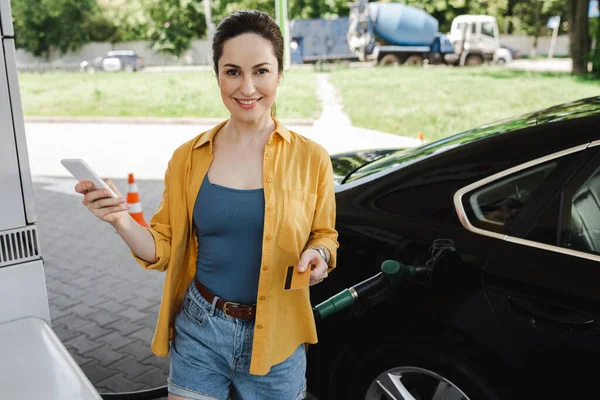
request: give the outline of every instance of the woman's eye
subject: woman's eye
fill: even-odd
[[[240,73],[236,70],[233,69],[226,71],[226,74],[229,75],[234,76],[239,74]]]
[[[258,71],[257,69],[257,74],[261,75],[264,74],[269,73],[269,70],[267,69],[259,69]]]

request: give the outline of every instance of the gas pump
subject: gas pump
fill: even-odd
[[[0,0],[0,59],[3,64],[0,69],[0,355],[0,398],[27,399],[42,398],[50,400],[78,399],[85,400],[102,398],[78,366],[52,329],[44,271],[44,263],[37,228],[33,194],[17,71],[14,33],[9,0]]]

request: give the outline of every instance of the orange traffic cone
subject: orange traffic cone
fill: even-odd
[[[137,185],[135,181],[133,173],[129,173],[128,178],[128,190],[126,202],[131,205],[131,206],[128,212],[133,218],[136,221],[141,225],[145,227],[149,227],[149,224],[145,220],[143,215],[142,206],[139,197]]]
[[[419,132],[417,136],[417,139],[420,140],[420,143],[423,144],[423,136],[422,132]]]

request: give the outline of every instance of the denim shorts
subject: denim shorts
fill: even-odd
[[[171,394],[197,400],[300,400],[306,398],[306,356],[304,345],[300,345],[291,356],[282,362],[273,366],[266,375],[250,375],[249,370],[253,338],[254,320],[242,320],[228,317],[202,297],[192,281],[185,293],[182,309],[175,318],[175,333],[170,350],[170,375],[168,381],[168,390]]]

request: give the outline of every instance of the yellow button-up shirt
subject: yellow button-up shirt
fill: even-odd
[[[276,128],[271,134],[265,148],[263,162],[263,181],[265,206],[264,229],[257,300],[256,314],[250,373],[260,375],[268,373],[272,365],[282,362],[302,343],[317,343],[316,329],[308,288],[283,291],[287,266],[296,266],[302,252],[309,246],[324,245],[330,252],[329,270],[335,268],[338,235],[335,229],[335,202],[333,173],[330,156],[322,146],[285,128],[279,121],[275,120]],[[163,196],[155,214],[151,217],[149,230],[156,244],[156,262],[151,264],[133,255],[144,268],[166,271],[165,281],[157,324],[151,347],[154,354],[163,357],[168,355],[170,341],[173,337],[173,321],[182,304],[184,292],[195,275],[198,246],[192,218],[194,205],[202,182],[212,161],[212,142],[215,135],[227,120],[178,147],[170,159],[165,176]]]

